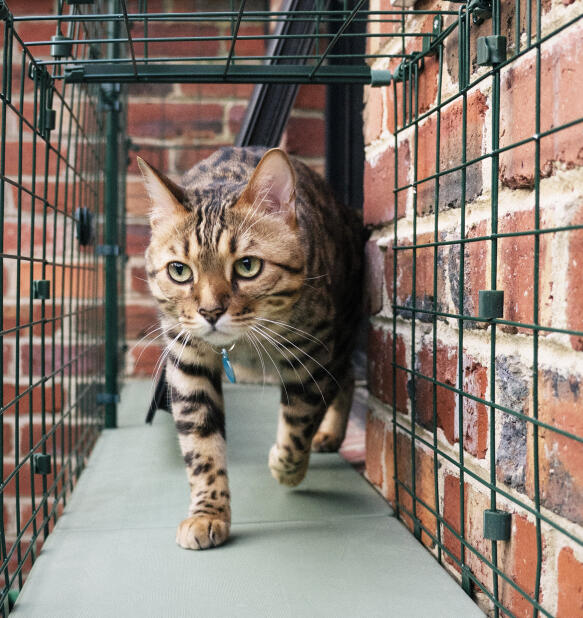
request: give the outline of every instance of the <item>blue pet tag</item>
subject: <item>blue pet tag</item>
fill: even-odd
[[[231,383],[235,383],[236,379],[234,371],[231,363],[229,358],[228,351],[223,347],[221,351],[222,358],[222,362],[225,372],[226,376]]]

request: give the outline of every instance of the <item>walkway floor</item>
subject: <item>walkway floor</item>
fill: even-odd
[[[267,469],[267,454],[275,433],[278,390],[272,387],[230,386],[226,388],[229,465],[233,516],[232,537],[225,546],[202,552],[182,550],[174,542],[176,524],[185,516],[188,505],[187,483],[170,414],[158,413],[152,427],[143,423],[150,390],[149,384],[137,382],[125,387],[120,408],[120,428],[103,432],[61,520],[45,544],[18,599],[12,616],[37,618],[132,617],[356,617],[471,617],[484,615],[392,514],[387,504],[349,464],[336,454],[312,456],[308,476],[299,488],[290,489],[277,485]]]

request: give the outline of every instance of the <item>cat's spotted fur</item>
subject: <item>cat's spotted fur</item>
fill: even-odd
[[[357,214],[336,202],[324,181],[308,167],[279,151],[254,148],[223,148],[188,172],[179,187],[143,161],[139,161],[152,202],[152,238],[145,257],[151,291],[159,303],[168,345],[166,367],[172,410],[191,488],[190,515],[178,526],[177,541],[184,548],[202,549],[221,544],[229,537],[230,508],[225,439],[225,422],[221,384],[221,348],[234,346],[230,356],[240,361],[250,355],[259,356],[266,370],[272,362],[282,383],[278,431],[268,459],[271,472],[280,483],[294,487],[304,478],[311,450],[336,450],[343,440],[352,399],[353,383],[351,361],[361,304],[363,229]],[[247,256],[263,260],[260,272],[252,278],[237,276],[234,265]],[[192,271],[191,281],[178,283],[171,278],[169,267],[185,275]]]

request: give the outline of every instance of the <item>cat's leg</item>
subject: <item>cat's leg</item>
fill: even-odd
[[[330,452],[337,451],[344,440],[352,403],[354,391],[354,380],[352,368],[347,372],[344,379],[340,381],[340,387],[331,405],[328,407],[324,417],[312,441],[312,450],[316,452]]]
[[[312,439],[322,418],[326,408],[322,402],[311,403],[298,397],[290,398],[290,402],[281,404],[279,414],[276,442],[272,447],[269,456],[269,466],[273,477],[281,483],[290,486],[296,486],[302,481],[308,468]]]
[[[203,549],[220,545],[226,541],[229,535],[231,514],[227,471],[224,410],[221,388],[221,370],[216,357],[207,352],[197,353],[192,348],[179,359],[170,356],[167,365],[167,378],[169,383],[173,415],[190,485],[190,499],[189,516],[179,524],[175,541],[181,546],[190,549]]]

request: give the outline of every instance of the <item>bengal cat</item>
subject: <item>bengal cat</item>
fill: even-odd
[[[179,524],[176,540],[183,548],[204,549],[224,543],[229,535],[231,513],[226,458],[225,425],[221,380],[224,368],[229,373],[231,358],[240,362],[254,354],[266,370],[272,364],[281,383],[281,400],[276,440],[268,456],[271,473],[282,485],[297,486],[306,474],[311,451],[337,451],[344,437],[354,388],[351,361],[361,306],[363,227],[356,213],[335,200],[324,180],[307,166],[278,149],[228,147],[218,151],[186,173],[180,186],[138,158],[151,202],[151,241],[146,253],[146,266],[150,288],[160,307],[161,323],[166,341],[166,371],[172,410],[191,489],[189,516]]]

